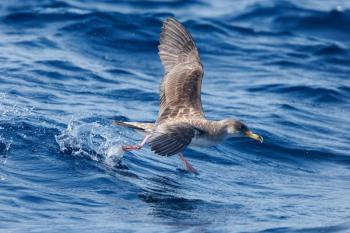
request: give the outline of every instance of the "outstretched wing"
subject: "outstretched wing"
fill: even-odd
[[[203,74],[203,69],[196,46],[189,32],[185,29],[183,25],[174,19],[168,17],[163,24],[162,31],[160,35],[159,55],[165,70],[165,74],[160,85],[160,106],[159,115],[157,121],[158,124],[169,118],[204,117],[201,101],[201,86]]]
[[[191,125],[187,123],[174,123],[172,124],[164,124],[160,126],[153,132],[148,140],[148,144],[150,145],[151,150],[160,155],[165,156],[170,156],[181,152],[184,148],[190,144],[192,139],[195,135],[195,134],[201,132],[195,128]]]

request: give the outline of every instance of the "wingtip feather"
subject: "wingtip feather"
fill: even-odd
[[[191,61],[198,60],[196,61],[200,63],[197,49],[191,35],[182,24],[172,17],[167,17],[163,23],[162,30],[160,34],[160,44],[158,47],[159,51],[159,55],[163,64],[165,69],[165,73],[167,73],[175,66],[179,63],[186,61],[186,60]],[[195,59],[191,58],[191,57],[195,56]],[[195,50],[195,53],[191,52]]]

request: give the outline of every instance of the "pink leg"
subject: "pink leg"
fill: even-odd
[[[125,152],[128,151],[141,149],[145,144],[150,136],[151,135],[147,135],[140,144],[128,146],[122,146],[122,148]]]
[[[179,153],[179,156],[181,160],[182,160],[185,167],[187,171],[195,174],[198,174],[197,170],[194,168],[192,166],[183,155],[182,153]]]

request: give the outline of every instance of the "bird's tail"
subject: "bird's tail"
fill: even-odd
[[[113,121],[113,125],[121,126],[130,128],[145,132],[149,132],[153,130],[155,126],[155,124],[153,123],[147,123],[131,122]]]

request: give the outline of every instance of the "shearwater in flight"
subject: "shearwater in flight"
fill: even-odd
[[[173,18],[169,18],[164,21],[160,36],[159,55],[165,71],[164,76],[160,84],[160,105],[158,118],[155,123],[124,122],[114,121],[115,125],[130,127],[144,132],[146,136],[140,144],[129,146],[122,146],[123,151],[128,151],[140,149],[147,143],[156,154],[163,156],[169,156],[178,154],[188,172],[197,173],[181,152],[188,146],[212,146],[220,143],[227,138],[240,136],[249,137],[258,141],[263,142],[263,138],[249,130],[247,126],[239,120],[231,119],[226,119],[215,121],[207,120],[204,115],[201,102],[201,86],[203,75],[203,67],[200,60],[199,54],[191,35],[182,24]]]

